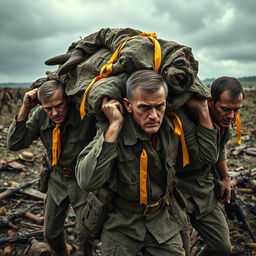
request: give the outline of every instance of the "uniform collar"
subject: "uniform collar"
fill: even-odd
[[[132,118],[130,114],[129,113],[125,113],[125,119],[123,127],[123,137],[124,145],[126,145],[131,146],[136,144],[138,140],[148,140],[147,138],[140,134],[134,123]],[[171,121],[165,116],[164,116],[162,124],[159,130],[159,134],[162,138],[162,133],[173,133],[174,131],[174,127]]]

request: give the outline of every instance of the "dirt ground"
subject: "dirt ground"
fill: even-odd
[[[242,146],[238,145],[235,136],[228,144],[227,150],[229,158],[229,168],[231,173],[233,186],[237,192],[237,196],[240,200],[240,204],[246,216],[255,236],[256,234],[256,143],[256,118],[255,114],[256,110],[256,90],[246,91],[246,98],[241,111],[241,115],[243,128],[242,137]],[[23,184],[34,179],[39,177],[41,165],[41,161],[44,154],[44,149],[40,141],[35,141],[26,151],[32,152],[34,156],[34,162],[16,161],[23,165],[23,170],[10,170],[0,169],[0,192],[4,191],[4,187],[15,186],[16,183]],[[247,256],[256,256],[256,241],[252,240],[244,224],[236,220],[229,220],[229,224],[233,251],[232,255]],[[19,209],[24,209],[31,206],[30,212],[38,216],[43,216],[43,200],[37,199],[21,194],[16,194],[0,201],[0,219],[14,213]],[[8,113],[7,108],[4,108],[0,118],[0,160],[3,161],[14,159],[18,159],[20,152],[10,152],[6,147],[6,139],[8,128],[13,118],[16,114],[21,104],[21,101],[12,104],[12,113]],[[21,219],[15,223],[16,229],[10,226],[4,227],[0,227],[0,239],[8,236],[20,234],[25,234],[33,231],[42,230],[42,226],[36,225],[34,221]],[[9,248],[7,244],[0,244],[0,255],[25,255],[24,251],[27,246],[27,239],[22,242],[11,243]],[[68,242],[73,245],[73,252],[75,252],[76,244],[76,240],[73,228],[67,228],[68,238]],[[193,245],[195,248],[199,248],[203,245],[201,240],[198,236]],[[74,223],[74,214],[70,212],[67,223]],[[31,188],[37,189],[36,182]],[[37,238],[42,241],[42,237]],[[37,202],[36,206],[33,205]]]

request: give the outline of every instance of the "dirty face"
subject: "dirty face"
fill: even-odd
[[[229,91],[223,91],[221,95],[220,96],[220,100],[214,102],[211,98],[208,102],[210,113],[213,120],[220,128],[228,128],[229,126],[232,122],[242,106],[242,103],[244,99],[244,97],[242,93],[237,97],[236,98],[232,98],[229,93]]]
[[[64,97],[60,89],[57,89],[52,96],[45,98],[44,98],[41,100],[42,106],[47,115],[55,124],[59,124],[63,123],[68,113],[68,101],[66,97]]]
[[[166,93],[164,87],[161,87],[156,91],[152,93],[147,93],[143,91],[138,87],[135,91],[132,99],[124,98],[124,103],[127,110],[131,115],[135,124],[136,124],[140,131],[143,135],[149,138],[154,134],[157,133],[162,123],[166,108]]]

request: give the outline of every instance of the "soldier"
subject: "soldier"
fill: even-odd
[[[74,172],[77,157],[79,153],[89,142],[95,136],[95,121],[91,116],[81,120],[79,113],[74,105],[65,94],[63,85],[53,80],[44,83],[40,88],[36,88],[26,93],[23,100],[23,103],[17,116],[10,128],[8,134],[8,149],[16,151],[28,147],[35,139],[40,138],[46,150],[52,165],[51,171],[48,183],[48,188],[45,206],[45,237],[57,256],[64,256],[69,255],[65,241],[64,224],[70,205],[70,203],[77,216],[76,220],[77,222],[76,226],[79,243],[79,255],[91,255],[88,235],[82,224],[81,217],[81,213],[87,197],[87,193],[82,192],[77,183]],[[29,114],[34,107],[41,102],[41,106],[35,110],[32,116],[28,119]]]
[[[192,226],[197,230],[203,239],[207,246],[198,254],[201,256],[213,256],[221,255],[223,256],[230,255],[231,247],[228,227],[224,213],[219,204],[215,194],[216,190],[214,180],[214,175],[210,166],[205,163],[194,162],[184,168],[177,164],[176,167],[176,175],[178,178],[179,187],[189,202],[189,215]],[[215,165],[224,185],[225,192],[223,201],[229,203],[230,199],[230,175],[229,177],[225,149],[225,145],[231,136],[231,125],[238,113],[244,99],[244,94],[243,89],[239,81],[234,78],[228,77],[220,77],[214,81],[211,87],[211,97],[208,101],[208,105],[211,117],[214,123],[218,128],[219,132],[218,145],[218,159]],[[186,241],[185,246],[187,252],[189,256],[189,241]],[[191,128],[196,124],[194,119],[188,124]],[[192,117],[194,115],[190,112],[188,115]]]
[[[14,98],[16,105],[20,100],[22,103],[23,99],[23,96],[21,90],[21,88],[17,88],[17,90],[15,92]]]
[[[3,88],[2,92],[1,90],[0,99],[0,115],[5,105],[7,106],[9,114],[10,113],[12,113],[11,99],[11,95],[8,89],[9,88]]]
[[[88,191],[96,190],[106,184],[114,194],[113,204],[114,208],[108,214],[103,226],[101,237],[102,244],[101,248],[103,255],[131,255],[135,256],[140,251],[145,255],[184,255],[181,238],[179,232],[186,222],[181,209],[177,204],[173,194],[173,187],[174,165],[180,139],[174,135],[174,126],[173,119],[165,117],[166,105],[166,99],[168,91],[162,77],[158,74],[150,70],[141,70],[132,74],[129,78],[126,85],[126,92],[127,98],[123,99],[125,111],[119,101],[105,97],[102,103],[102,110],[109,121],[99,124],[100,128],[96,137],[79,155],[76,168],[76,177],[81,188]],[[210,118],[208,113],[203,119],[208,130],[213,128]],[[207,113],[207,105],[197,110]]]

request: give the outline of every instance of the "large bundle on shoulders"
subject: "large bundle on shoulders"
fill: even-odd
[[[101,116],[100,106],[103,97],[106,96],[120,100],[125,96],[125,84],[127,79],[130,74],[137,70],[146,69],[151,69],[162,74],[167,84],[169,90],[168,99],[168,106],[174,110],[180,107],[193,95],[203,98],[209,97],[209,92],[206,86],[200,80],[197,76],[198,70],[198,62],[194,59],[191,48],[174,42],[160,39],[156,39],[155,35],[151,33],[141,33],[141,31],[130,29],[109,29],[107,28],[88,36],[81,40],[72,44],[69,48],[68,52],[72,52],[77,49],[82,49],[85,53],[85,57],[83,61],[63,75],[59,75],[59,69],[53,72],[48,72],[46,80],[55,79],[62,82],[65,86],[65,90],[68,96],[72,96],[77,103],[80,104],[86,90],[86,97],[85,112],[100,118]]]

